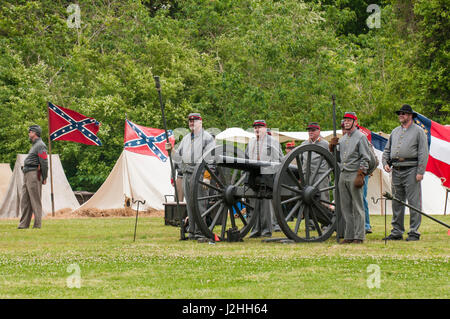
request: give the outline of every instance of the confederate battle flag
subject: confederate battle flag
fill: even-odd
[[[124,149],[128,151],[150,156],[154,156],[158,158],[163,162],[167,161],[168,157],[168,153],[165,148],[166,140],[165,131],[162,129],[150,128],[138,125],[126,119],[125,125],[124,142]],[[174,147],[175,140],[172,130],[168,130],[169,141]]]
[[[93,118],[83,115],[72,110],[61,107],[48,102],[49,122],[49,128],[50,140],[60,140],[71,141],[84,144],[101,146],[102,144],[100,140],[96,135],[99,129],[100,123]]]

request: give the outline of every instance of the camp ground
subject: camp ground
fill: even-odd
[[[168,318],[274,318],[329,315],[394,316],[393,309],[404,317],[440,313],[435,304],[447,306],[450,295],[450,147],[449,28],[448,0],[330,1],[306,0],[111,0],[103,1],[1,0],[0,13],[0,296],[3,313],[10,298],[14,313],[56,312],[52,300],[62,299],[113,299],[100,307],[80,307],[82,301],[63,302],[64,312],[125,311],[130,315],[144,305],[143,314]],[[366,304],[356,299],[382,299],[386,302]],[[419,299],[439,299],[429,306]],[[145,299],[141,303],[122,299]]]
[[[446,228],[423,217],[422,240],[414,247],[408,243],[386,242],[382,240],[389,228],[392,211],[390,201],[383,202],[383,193],[391,191],[391,175],[377,167],[369,181],[367,201],[369,205],[373,234],[368,235],[364,247],[344,247],[336,243],[336,236],[331,233],[329,239],[315,243],[295,243],[287,239],[283,232],[274,233],[274,239],[283,239],[278,242],[244,237],[242,242],[229,242],[225,240],[210,241],[204,244],[180,239],[181,222],[173,217],[175,213],[170,163],[159,158],[130,151],[125,147],[105,181],[89,200],[80,206],[65,176],[58,154],[52,154],[52,174],[54,181],[54,208],[57,213],[52,217],[51,186],[49,182],[43,187],[42,200],[45,213],[42,229],[21,233],[16,229],[20,210],[20,192],[23,176],[21,169],[26,154],[18,154],[0,210],[0,229],[4,243],[1,253],[8,258],[2,267],[3,274],[10,274],[5,278],[15,278],[21,274],[24,266],[42,274],[37,278],[29,274],[25,278],[33,282],[33,290],[23,289],[22,281],[6,280],[0,291],[3,297],[87,298],[263,298],[369,298],[450,297],[446,284],[442,284],[443,273],[448,273],[448,237]],[[423,181],[424,211],[446,223],[450,222],[445,213],[446,191],[437,177],[427,172]],[[216,134],[216,146],[224,142],[243,150],[253,134],[239,127]],[[307,135],[305,131],[276,133],[286,142],[294,140],[298,146]],[[37,255],[33,260],[40,260],[18,268],[18,262],[25,250]],[[47,267],[37,265],[50,265],[57,278],[57,285],[48,287]],[[380,279],[369,280],[372,269],[384,273]],[[427,275],[428,281],[417,283],[412,279],[419,275]],[[420,288],[412,292],[403,288],[413,283]],[[300,281],[303,287],[301,293],[295,287]],[[180,210],[186,210],[185,202],[181,200]],[[172,206],[164,205],[169,195]],[[320,290],[316,289],[316,281],[322,282]],[[81,277],[70,277],[74,270]],[[399,273],[410,274],[399,280]],[[105,278],[112,277],[116,278],[114,284]],[[61,250],[71,252],[65,258]],[[338,294],[333,292],[335,288],[344,290]],[[62,266],[55,262],[63,257]],[[170,218],[167,210],[168,206],[172,209]],[[418,262],[409,264],[411,257]],[[334,280],[323,280],[329,275]],[[407,270],[401,270],[407,261]],[[231,271],[235,276],[226,276]]]

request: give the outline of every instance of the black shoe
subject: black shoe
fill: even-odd
[[[198,237],[197,240],[197,242],[201,243],[205,243],[210,241],[208,238],[204,237]]]
[[[16,229],[28,229],[28,227],[19,227]]]
[[[408,241],[419,241],[420,239],[420,237],[416,235],[408,235],[407,239],[405,240]]]
[[[262,236],[258,233],[253,233],[255,234],[252,234],[248,237],[251,238],[258,238]]]
[[[403,237],[400,235],[395,236],[395,235],[390,234],[390,235],[382,239],[385,240],[403,240]]]
[[[370,234],[373,233],[372,228],[368,228],[370,229],[366,229],[365,232],[366,234]]]

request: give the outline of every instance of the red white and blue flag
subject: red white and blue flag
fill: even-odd
[[[165,148],[166,142],[166,138],[165,131],[162,129],[151,128],[138,125],[126,119],[125,125],[124,142],[124,149],[128,151],[138,153],[144,155],[154,156],[158,158],[163,162],[167,161],[168,157],[168,153]],[[174,147],[175,141],[172,130],[168,130],[169,141]]]
[[[372,145],[373,145],[376,156],[377,155],[379,162],[378,168],[382,170],[382,156],[383,152],[388,140],[382,136],[364,127],[360,126],[358,126],[360,130],[367,138]]]
[[[74,111],[48,102],[49,122],[49,128],[50,140],[60,140],[71,141],[84,144],[101,146],[102,144],[100,140],[96,135],[99,129],[100,123],[93,118],[86,116]]]
[[[371,144],[374,146],[375,150],[383,152],[387,143],[388,139],[387,139],[380,135],[371,131],[365,127],[359,126],[360,131],[364,134],[365,134]]]
[[[423,128],[428,138],[429,154],[426,170],[441,179],[442,185],[450,190],[450,126],[445,126],[433,121],[418,113],[415,113],[418,115],[414,118],[414,122],[418,125]]]

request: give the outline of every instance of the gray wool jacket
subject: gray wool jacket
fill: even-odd
[[[32,146],[27,156],[24,161],[23,172],[25,173],[30,171],[37,170],[39,165],[40,165],[41,172],[42,176],[42,180],[46,180],[48,173],[48,161],[47,148],[41,138],[39,138],[32,142]]]
[[[210,150],[215,147],[215,140],[213,136],[209,133],[203,129],[196,134],[190,133],[184,136],[179,146],[174,153],[174,161],[181,169],[181,173],[192,173],[196,164],[200,161],[204,154]]]
[[[316,175],[317,178],[321,175],[318,175],[325,172],[330,168],[325,160],[323,160],[319,169],[319,171],[318,168],[318,164],[319,166],[321,156],[320,155],[316,153],[312,153],[311,158],[311,172],[315,172],[318,171]],[[322,147],[328,151],[329,147],[329,143],[324,139],[320,137],[314,142],[312,142],[308,139],[301,143],[301,146],[306,145],[317,145]],[[306,172],[306,166],[307,156],[304,154],[302,154],[303,166],[303,171]]]
[[[358,171],[360,169],[365,173],[369,167],[370,155],[370,146],[367,138],[360,130],[356,129],[351,133],[347,133],[339,140],[340,162],[340,167],[341,171],[352,172]]]
[[[275,163],[280,162],[284,155],[280,144],[277,139],[273,138],[271,135],[267,134],[260,140],[255,137],[250,140],[246,148],[245,152],[246,158],[253,160],[258,160],[258,156],[260,161],[274,162]],[[261,174],[275,174],[277,165],[269,167],[265,167],[261,169]]]
[[[417,174],[424,175],[427,164],[429,151],[428,148],[428,141],[424,130],[417,125],[413,123],[406,129],[401,126],[396,127],[392,132],[383,152],[382,160],[383,166],[392,161],[392,167],[413,166],[417,166],[418,168]]]

